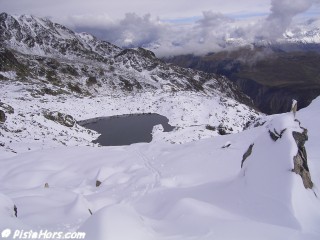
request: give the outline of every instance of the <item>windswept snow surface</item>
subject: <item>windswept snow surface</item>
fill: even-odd
[[[137,106],[136,96],[115,99],[107,98],[93,99],[67,98],[61,103],[43,99],[31,101],[26,93],[18,98],[14,98],[9,94],[16,94],[11,90],[5,91],[4,101],[14,107],[16,112],[12,115],[8,114],[6,127],[14,129],[23,128],[24,123],[30,128],[29,137],[6,131],[0,137],[6,146],[0,148],[0,231],[7,228],[58,231],[79,231],[86,232],[86,239],[91,240],[167,240],[260,239],[309,239],[320,240],[320,210],[319,191],[320,177],[319,126],[317,121],[320,117],[320,98],[316,99],[309,107],[298,112],[297,116],[302,126],[308,128],[309,139],[306,144],[310,172],[314,185],[313,189],[305,189],[300,176],[292,172],[293,166],[293,158],[297,153],[298,149],[292,135],[292,131],[303,132],[292,113],[264,117],[265,125],[238,133],[222,136],[206,135],[207,139],[190,142],[184,138],[195,140],[201,131],[188,128],[195,121],[202,125],[209,117],[208,109],[217,107],[220,114],[224,117],[222,106],[214,105],[212,99],[185,93],[176,95],[146,94],[144,103]],[[154,128],[155,140],[149,144],[143,143],[117,147],[80,146],[88,144],[96,135],[76,126],[54,139],[48,140],[46,136],[41,137],[42,130],[37,130],[36,125],[46,129],[50,137],[55,136],[54,131],[68,130],[49,120],[45,122],[39,113],[42,108],[48,108],[72,114],[78,119],[85,119],[103,113],[115,113],[112,109],[136,111],[139,106],[145,111],[157,112],[168,117],[171,125],[177,125],[188,130],[176,132],[174,136],[165,136],[160,127]],[[269,130],[280,132],[284,129],[282,137],[275,141],[270,138]],[[241,169],[242,157],[252,143],[252,154],[245,160]],[[23,105],[27,122],[18,117],[22,110]],[[18,217],[13,216],[13,203],[17,206]],[[240,119],[237,112],[239,106],[233,106],[236,119]],[[181,144],[171,144],[170,141],[185,142]],[[97,181],[101,182],[101,186],[96,187]],[[64,142],[67,146],[61,146],[60,142]]]

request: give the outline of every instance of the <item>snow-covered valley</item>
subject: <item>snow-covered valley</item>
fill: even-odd
[[[313,239],[319,239],[320,209],[319,193],[320,175],[319,148],[319,127],[317,121],[320,116],[320,102],[318,97],[309,107],[298,112],[296,117],[307,130],[309,138],[305,145],[308,156],[308,165],[313,185],[312,189],[306,189],[300,176],[291,171],[294,167],[294,157],[299,151],[292,132],[303,132],[292,113],[264,117],[265,125],[257,127],[252,127],[240,133],[214,137],[196,128],[183,131],[172,136],[168,133],[160,133],[152,143],[117,147],[77,146],[59,146],[58,142],[46,137],[37,141],[32,138],[41,136],[35,127],[42,123],[49,135],[53,137],[53,131],[66,130],[53,121],[30,124],[26,121],[28,127],[35,126],[29,131],[30,137],[21,137],[20,142],[15,142],[15,134],[3,133],[0,140],[6,144],[1,149],[0,173],[1,209],[1,228],[33,230],[47,229],[51,231],[79,231],[86,232],[86,239],[94,240],[119,239]],[[100,112],[93,111],[97,106],[92,105],[98,99],[77,101],[73,99],[68,103],[50,102],[50,107],[65,111],[81,118],[93,117],[104,112],[112,114],[112,107],[107,107],[107,100],[100,98]],[[176,114],[178,107],[165,102],[166,109],[159,105],[158,112],[167,115],[173,124],[182,126],[193,122],[195,116],[199,116],[198,120],[201,124],[208,116],[208,109],[202,110],[192,106],[195,115]],[[78,126],[59,139],[70,145],[86,145],[94,137]],[[5,100],[19,111],[25,110],[26,116],[32,108],[26,100],[22,108],[18,108],[23,104],[17,99],[9,100],[9,91]],[[165,139],[185,142],[189,139],[195,140],[199,135],[211,138],[180,144],[173,144]],[[133,111],[138,106],[133,104],[132,98],[123,104]],[[252,154],[243,161],[243,155],[253,143]],[[78,137],[78,141],[69,141],[64,138],[73,134]],[[271,138],[270,131],[280,135],[276,141]],[[30,122],[37,121],[40,117],[35,114]],[[119,100],[117,106],[124,111],[125,108]],[[17,207],[17,218],[13,212],[13,204]],[[181,115],[191,119],[182,122]],[[14,123],[4,124],[9,128],[13,128]],[[9,117],[8,122],[15,121],[13,117]],[[33,106],[39,109],[46,105]],[[9,152],[9,148],[14,150],[18,153]],[[181,96],[175,96],[182,103]],[[87,103],[81,106],[80,102]],[[175,110],[170,112],[172,106]]]
[[[104,95],[93,97],[81,97],[74,95],[53,96],[49,95],[34,97],[31,90],[34,86],[16,82],[9,84],[4,81],[1,85],[2,95],[1,101],[5,104],[0,109],[7,111],[6,115],[7,119],[2,128],[0,140],[3,145],[1,149],[11,156],[14,152],[20,153],[55,146],[94,145],[90,142],[99,136],[97,134],[76,124],[72,127],[66,126],[45,117],[47,112],[59,112],[70,115],[77,121],[100,117],[138,113],[157,113],[167,117],[171,125],[176,126],[175,132],[164,133],[156,127],[154,133],[154,141],[164,141],[172,143],[183,143],[219,135],[218,128],[222,125],[226,132],[241,132],[249,120],[253,121],[262,115],[251,108],[232,99],[195,92],[175,92],[177,93],[158,91],[129,94],[123,94]],[[11,114],[6,108],[7,105],[13,109]],[[208,125],[216,128],[216,130],[207,129]]]
[[[87,240],[207,240],[256,239],[277,240],[282,239],[315,240],[320,238],[320,151],[318,145],[320,141],[320,98],[315,99],[310,106],[299,111],[267,116],[255,110],[250,99],[234,84],[222,76],[181,68],[162,62],[151,52],[144,49],[122,49],[83,33],[78,34],[50,21],[29,16],[13,17],[3,12],[0,17],[1,44],[0,61],[0,233],[12,239],[33,239],[29,234],[16,236],[13,232],[37,233],[41,231],[60,232],[84,232]],[[169,119],[169,125],[176,127],[170,132],[164,132],[160,124],[153,127],[151,143],[138,143],[126,146],[102,147],[91,142],[100,134],[80,126],[79,121],[108,116],[143,113],[157,113]],[[62,239],[59,235],[50,239]]]

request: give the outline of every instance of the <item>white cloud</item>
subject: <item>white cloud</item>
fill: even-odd
[[[271,39],[275,39],[281,36],[290,25],[294,17],[301,13],[306,11],[311,8],[311,6],[316,2],[313,0],[271,0],[271,12],[263,24],[261,30],[261,36],[265,38]]]
[[[134,12],[139,15],[151,14],[153,16],[157,16],[163,19],[171,19],[188,17],[200,15],[202,11],[209,11],[220,12],[226,14],[241,12],[268,12],[269,0],[241,0],[241,2],[238,0],[199,0],[195,1],[177,0],[121,0],[112,1],[98,0],[54,0],[1,0],[1,7],[2,11],[7,11],[11,13],[16,13],[21,14],[25,13],[29,14],[30,13],[43,16],[51,16],[55,19],[61,19],[66,16],[75,15],[82,15],[86,14],[95,15],[102,15],[106,14],[112,18],[118,19],[123,17],[126,12]]]
[[[0,0],[2,10],[11,13],[23,14],[23,13],[49,17],[54,21],[68,26],[77,31],[86,31],[98,37],[123,47],[150,46],[155,49],[158,55],[178,54],[189,53],[202,54],[220,49],[225,45],[226,39],[238,39],[243,38],[253,42],[255,38],[273,39],[278,38],[290,25],[295,17],[307,11],[320,14],[320,0],[247,0],[220,0],[199,0],[195,1],[177,0],[133,0],[129,1],[125,0],[110,1],[98,0],[87,1],[83,0]]]
[[[80,31],[89,32],[100,38],[105,39],[117,45],[124,47],[131,47],[145,45],[150,44],[160,39],[168,33],[169,29],[169,25],[161,21],[157,18],[152,18],[150,14],[147,14],[141,17],[134,13],[126,13],[124,18],[119,20],[115,21],[110,20],[108,16],[94,16],[88,17],[87,15],[81,16],[70,17],[69,25],[70,23],[76,31]]]

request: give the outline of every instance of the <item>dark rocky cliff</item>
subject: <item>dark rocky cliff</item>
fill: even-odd
[[[289,111],[293,99],[299,100],[299,108],[307,107],[313,99],[320,95],[320,54],[316,51],[296,50],[298,51],[287,51],[274,47],[258,47],[256,48],[243,48],[231,51],[212,53],[205,56],[196,56],[190,55],[178,56],[166,59],[167,61],[180,66],[218,74],[225,75],[239,86],[242,91],[253,99],[255,105],[262,111],[269,114],[284,112]]]

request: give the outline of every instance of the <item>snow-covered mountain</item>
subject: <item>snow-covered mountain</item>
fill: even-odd
[[[51,22],[50,20],[38,18],[30,15],[12,16],[6,13],[0,13],[0,24],[1,40],[2,46],[7,47],[26,54],[31,54],[41,56],[48,56],[68,58],[73,59],[77,57],[86,59],[99,60],[113,56],[121,52],[121,49],[107,42],[100,41],[92,36],[84,33],[78,34],[59,24]]]
[[[289,29],[284,33],[282,37],[274,40],[260,39],[249,40],[241,37],[225,37],[225,46],[221,45],[226,49],[231,48],[235,48],[249,46],[258,46],[262,47],[271,46],[275,46],[285,48],[289,46],[293,47],[297,49],[308,49],[309,46],[313,46],[317,45],[319,49],[320,41],[320,27],[307,27],[303,25],[295,28]]]
[[[292,31],[287,31],[285,34],[285,39],[290,43],[312,44],[320,44],[320,28],[314,28],[314,29],[307,30],[309,29],[304,30]]]
[[[305,22],[293,22],[283,33],[276,36],[272,36],[273,29],[267,30],[263,30],[258,22],[256,24],[245,22],[241,23],[237,21],[231,21],[228,23],[221,23],[208,27],[206,34],[199,28],[195,25],[191,27],[181,30],[177,30],[176,34],[172,34],[167,38],[165,36],[150,42],[150,41],[140,46],[155,52],[159,56],[165,58],[188,54],[199,56],[203,56],[212,53],[217,53],[223,51],[232,51],[241,48],[268,47],[286,50],[295,51],[299,50],[320,52],[320,19],[312,19]],[[124,42],[123,46],[127,46]],[[179,37],[175,38],[177,34]]]
[[[86,240],[117,240],[121,239],[146,240],[196,240],[263,239],[274,240],[283,239],[314,240],[319,239],[320,212],[319,191],[320,180],[319,139],[320,98],[316,99],[307,109],[276,115],[264,116],[242,102],[251,101],[224,77],[169,65],[156,58],[153,53],[144,49],[121,49],[87,34],[77,34],[49,21],[28,16],[14,17],[1,13],[0,90],[0,231],[4,236],[11,231],[10,239],[15,239],[19,236],[35,236],[42,231],[47,238],[56,232],[54,240],[76,231],[84,233]],[[158,113],[168,118],[170,124],[176,127],[172,132],[163,132],[158,125],[154,127],[152,142],[113,147],[100,147],[90,142],[99,135],[77,124],[77,120],[131,113]]]
[[[19,79],[34,79],[43,85],[50,83],[61,89],[65,87],[78,93],[91,94],[113,92],[117,90],[130,92],[159,89],[170,91],[202,91],[208,94],[218,92],[224,95],[246,103],[250,102],[249,98],[236,89],[235,85],[223,77],[168,65],[155,57],[153,53],[142,48],[134,49],[122,49],[107,42],[101,41],[86,33],[75,33],[65,27],[47,20],[25,15],[14,17],[2,12],[0,16],[0,41],[2,48],[0,54],[2,61],[2,71],[14,71]],[[1,74],[3,79],[6,74]]]
[[[286,41],[290,43],[294,43],[307,44],[305,45],[312,44],[320,44],[320,19],[310,19],[306,21],[291,27],[285,32],[283,36]]]
[[[97,117],[136,113],[145,113],[156,112],[168,117],[171,123],[177,126],[176,131],[163,137],[170,142],[185,142],[218,134],[218,126],[223,126],[227,132],[239,132],[251,121],[258,117],[259,113],[252,108],[250,99],[225,77],[182,68],[167,64],[156,58],[152,52],[141,48],[135,49],[122,49],[84,33],[79,34],[48,20],[24,15],[15,18],[3,12],[0,16],[0,40],[1,44],[0,57],[1,61],[0,70],[0,84],[2,89],[0,110],[5,114],[6,121],[2,129],[1,142],[9,152],[18,152],[34,148],[33,144],[42,141],[60,145],[88,145],[97,136],[93,133],[89,132],[76,124],[65,124],[63,116],[70,115],[74,117],[71,122]],[[63,120],[56,120],[62,124],[51,124],[53,118],[59,116],[58,111]],[[31,146],[21,148],[19,142],[27,140]],[[217,130],[213,131],[207,129],[208,124]],[[246,102],[249,106],[242,104]]]

